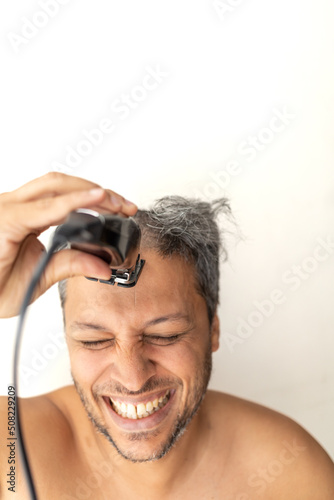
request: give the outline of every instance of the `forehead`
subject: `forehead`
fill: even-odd
[[[206,307],[204,299],[197,292],[193,266],[178,256],[164,258],[152,250],[141,250],[141,256],[146,262],[138,281],[134,287],[127,288],[89,281],[83,277],[76,277],[68,280],[67,289],[67,298],[65,304],[65,313],[66,321],[73,319],[83,321],[105,320],[110,321],[114,319],[119,322],[123,318],[132,322],[144,321],[162,314],[183,314],[192,316],[199,313],[206,314]]]

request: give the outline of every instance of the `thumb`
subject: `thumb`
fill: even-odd
[[[75,276],[85,276],[108,280],[111,276],[111,270],[108,264],[98,257],[76,250],[62,250],[54,254],[50,262],[45,271],[44,282],[43,286],[46,290],[59,281]]]

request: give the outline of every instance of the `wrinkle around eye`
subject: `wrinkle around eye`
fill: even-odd
[[[180,330],[176,333],[171,332],[168,334],[167,332],[158,334],[156,333],[147,333],[142,335],[143,342],[151,345],[162,346],[166,346],[178,343],[181,340],[189,338],[189,335],[191,335],[194,329],[193,325],[185,330]]]
[[[84,340],[76,341],[83,347],[92,350],[100,350],[110,346],[114,344],[115,339],[102,339],[104,340],[86,341],[82,341]]]
[[[176,334],[178,335],[167,336],[147,335],[146,334],[143,338],[144,342],[149,344],[161,346],[165,346],[174,344],[178,341],[180,340],[183,335],[184,334]]]

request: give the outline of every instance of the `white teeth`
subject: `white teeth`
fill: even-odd
[[[156,399],[145,404],[144,403],[140,403],[136,406],[132,404],[127,404],[123,402],[114,401],[110,398],[111,403],[115,411],[124,418],[135,419],[145,418],[161,408],[168,402],[170,392],[171,391],[167,390],[164,396]]]
[[[141,403],[137,405],[137,416],[141,416],[146,412],[146,408],[144,404],[142,403]]]
[[[147,403],[146,406],[146,410],[147,412],[151,412],[153,409],[153,404],[151,401]]]
[[[128,404],[127,407],[127,414],[129,418],[137,419],[136,407],[132,404]]]

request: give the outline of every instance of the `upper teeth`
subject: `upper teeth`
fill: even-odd
[[[170,393],[168,389],[164,395],[164,396],[155,399],[146,403],[139,403],[138,405],[128,404],[110,398],[112,405],[116,412],[124,417],[134,419],[146,417],[159,409],[167,403]]]

